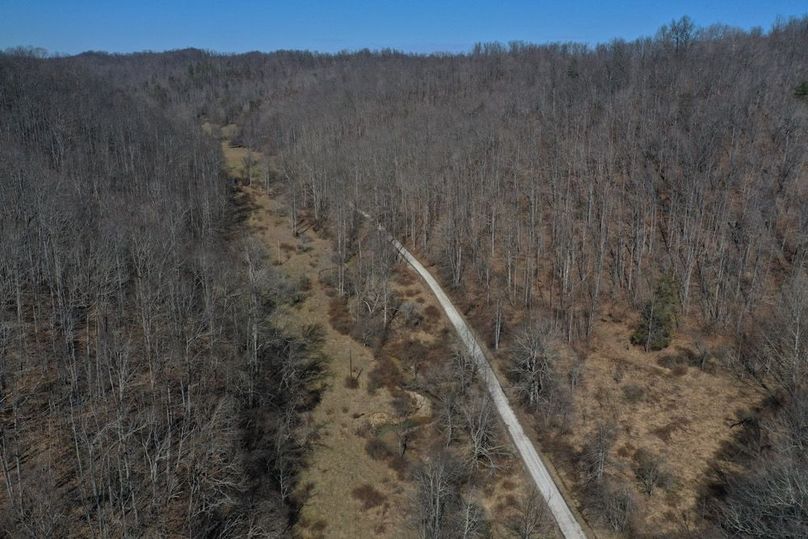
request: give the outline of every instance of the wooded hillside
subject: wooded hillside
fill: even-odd
[[[739,433],[723,457],[738,467],[719,470],[700,510],[718,533],[754,537],[796,537],[808,534],[808,384],[808,17],[777,24],[767,33],[716,26],[699,29],[686,17],[660,29],[656,37],[597,45],[482,44],[463,55],[410,55],[388,50],[328,55],[293,51],[223,55],[194,50],[126,55],[91,53],[65,58],[33,58],[18,51],[0,56],[0,377],[4,486],[2,524],[14,534],[59,535],[78,522],[102,536],[126,530],[236,536],[251,528],[281,534],[295,513],[290,487],[305,441],[298,415],[311,404],[321,366],[315,345],[287,337],[265,321],[273,303],[282,301],[288,285],[266,268],[256,246],[240,241],[238,214],[222,171],[220,147],[200,126],[231,126],[233,143],[272,155],[272,168],[245,161],[250,180],[283,186],[290,202],[292,223],[305,218],[334,238],[337,291],[374,305],[361,330],[373,333],[373,319],[386,315],[389,268],[362,267],[350,276],[347,263],[356,254],[357,206],[372,215],[411,249],[439,266],[443,282],[486,314],[490,322],[477,328],[493,348],[540,342],[551,331],[577,350],[591,345],[604,310],[616,305],[637,314],[629,344],[646,351],[664,349],[684,324],[727,343],[720,367],[759,391],[761,404],[732,427]],[[540,415],[551,400],[516,355],[513,383]],[[610,447],[588,447],[601,473]],[[524,332],[537,318],[545,324],[531,336]]]
[[[0,496],[0,529],[10,537],[165,535],[210,536],[279,535],[287,533],[296,511],[291,495],[306,442],[298,414],[312,404],[322,364],[314,337],[305,341],[286,336],[268,322],[274,305],[287,299],[291,288],[269,269],[260,248],[241,238],[237,209],[221,172],[221,151],[217,142],[203,134],[198,125],[160,110],[133,91],[69,62],[0,55],[0,353],[0,461],[4,481]]]

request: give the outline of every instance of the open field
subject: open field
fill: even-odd
[[[573,420],[562,432],[544,427],[535,418],[523,413],[522,417],[534,442],[548,454],[563,485],[573,493],[580,511],[591,518],[584,495],[578,456],[598,424],[613,424],[615,436],[609,455],[611,473],[637,490],[641,527],[661,536],[686,533],[702,524],[703,500],[726,446],[736,438],[739,418],[760,406],[764,397],[759,388],[726,369],[724,339],[708,336],[684,323],[669,346],[662,350],[647,352],[629,342],[638,321],[638,314],[613,305],[597,320],[589,346],[572,349],[557,338],[556,346],[562,351],[560,369],[564,373],[577,362],[580,370],[572,404]],[[649,494],[642,493],[636,477],[637,459],[644,451],[662,458],[666,472],[673,479],[665,489],[656,488]],[[480,335],[490,335],[489,311],[479,302],[467,299],[479,297],[473,290],[452,294]],[[494,364],[501,379],[507,379],[507,361],[513,336],[506,335],[499,351],[494,354]],[[515,309],[509,312],[509,327],[517,329],[524,314]],[[702,366],[698,355],[704,350],[709,351]],[[598,535],[611,536],[607,529],[598,529]]]
[[[274,268],[294,282],[305,282],[305,294],[302,302],[283,308],[277,315],[277,322],[292,334],[314,324],[325,329],[323,351],[330,360],[330,380],[317,406],[306,419],[317,432],[317,441],[301,477],[301,495],[305,500],[295,532],[302,537],[400,537],[413,535],[406,513],[414,493],[407,466],[430,446],[439,434],[435,430],[430,399],[413,391],[402,389],[401,382],[387,380],[380,370],[380,357],[402,369],[400,356],[410,356],[413,349],[426,353],[429,361],[448,361],[448,345],[453,339],[435,299],[413,271],[403,263],[396,271],[391,287],[397,295],[419,306],[427,316],[419,326],[395,331],[381,351],[374,351],[335,327],[335,291],[326,284],[328,273],[334,270],[331,243],[308,226],[295,238],[283,197],[272,189],[244,186],[241,193],[251,208],[247,224],[254,235],[267,245]],[[529,485],[516,458],[493,476],[483,478],[484,487],[476,497],[495,522],[507,522],[519,500],[524,499]],[[368,451],[369,442],[377,439],[387,446],[396,446],[395,430],[403,423],[421,425],[420,431],[408,446],[408,459],[374,458]],[[236,177],[243,178],[241,163],[246,150],[232,147],[225,141],[223,145],[228,170]],[[412,406],[404,418],[396,408],[395,401],[405,393]],[[348,383],[353,377],[357,384]]]
[[[364,391],[373,362],[372,351],[332,328],[328,318],[331,299],[319,283],[317,276],[331,267],[329,242],[309,232],[297,238],[292,235],[282,204],[255,190],[244,189],[256,206],[249,223],[258,237],[265,241],[277,268],[294,280],[307,279],[312,283],[303,302],[280,313],[279,323],[295,332],[307,325],[316,324],[325,329],[324,353],[329,357],[330,380],[319,404],[308,419],[318,430],[318,440],[301,478],[301,485],[308,493],[298,525],[298,531],[302,537],[392,537],[403,525],[400,508],[406,505],[410,489],[385,462],[369,458],[365,451],[366,439],[357,432],[369,421],[376,421],[378,427],[393,416],[391,397],[386,388],[380,388],[373,396]],[[377,504],[363,509],[363,501],[350,494],[365,485],[370,485],[379,492]],[[347,388],[344,379],[350,373],[350,364],[357,371],[361,371],[358,388]]]

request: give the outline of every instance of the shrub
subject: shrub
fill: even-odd
[[[617,383],[621,383],[625,374],[626,368],[624,363],[619,362],[615,364],[612,372],[612,376],[613,380]]]
[[[430,321],[434,321],[439,320],[441,316],[441,312],[433,305],[428,305],[424,310],[424,314]]]
[[[367,390],[369,394],[373,394],[381,387],[395,388],[403,383],[403,378],[401,372],[394,361],[390,357],[383,356],[376,361],[373,369],[369,372],[367,380]]]
[[[626,532],[630,530],[636,509],[636,503],[631,491],[628,486],[614,480],[593,484],[588,491],[589,505],[596,514],[596,519],[614,532]]]
[[[406,417],[410,415],[414,412],[414,406],[412,397],[404,391],[396,390],[392,390],[393,395],[391,401],[391,405],[397,417]]]
[[[707,361],[703,358],[705,357],[686,349],[680,348],[678,354],[667,354],[662,356],[657,359],[657,364],[662,367],[669,369],[674,376],[682,376],[688,372],[689,366],[700,366]]]
[[[665,488],[671,484],[672,478],[665,468],[664,459],[660,456],[643,449],[639,449],[635,454],[635,475],[639,482],[643,491],[646,495],[650,495],[655,487]]]
[[[660,356],[657,360],[657,364],[662,367],[672,370],[676,367],[679,366],[687,365],[689,361],[687,357],[681,354],[674,355],[668,354]]]
[[[695,349],[690,360],[690,365],[696,367],[705,372],[711,373],[715,373],[715,366],[718,353],[712,353],[708,346],[702,341],[700,340],[695,343]]]
[[[671,371],[671,373],[675,376],[681,376],[685,375],[688,371],[688,367],[685,365],[676,365]]]
[[[314,346],[318,347],[323,345],[326,334],[325,329],[319,324],[306,324],[301,331],[301,338],[309,347]]]
[[[302,276],[298,281],[298,290],[302,292],[307,292],[311,290],[311,282],[310,278],[306,276]]]
[[[636,384],[627,384],[622,388],[623,390],[624,397],[627,401],[631,403],[635,403],[643,399],[644,395],[644,389],[640,386]]]
[[[331,325],[338,332],[345,335],[349,335],[353,328],[353,320],[348,310],[344,298],[336,297],[331,300],[329,307],[329,317]]]
[[[386,460],[394,455],[388,446],[380,439],[376,437],[370,438],[365,445],[365,449],[368,455],[374,460]]]
[[[367,510],[379,506],[386,500],[386,496],[371,485],[366,483],[352,490],[352,496],[356,499],[362,502],[362,510]]]
[[[409,463],[407,459],[404,455],[393,455],[391,458],[387,459],[387,463],[390,468],[395,471],[399,480],[405,480],[409,471]]]
[[[423,320],[423,315],[421,311],[421,307],[416,303],[405,301],[399,306],[399,311],[405,324],[410,328],[414,328],[419,326]]]

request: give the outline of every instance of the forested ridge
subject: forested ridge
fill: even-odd
[[[4,300],[0,321],[4,494],[2,524],[14,534],[59,534],[79,522],[101,535],[158,530],[199,535],[243,534],[248,528],[282,534],[295,515],[290,486],[306,440],[298,415],[311,404],[322,364],[314,345],[284,335],[265,321],[275,302],[282,302],[289,286],[265,266],[255,245],[243,240],[219,145],[200,125],[236,126],[232,142],[272,155],[271,168],[244,161],[251,180],[283,187],[293,221],[321,226],[334,241],[337,292],[350,299],[357,337],[370,344],[387,325],[392,261],[354,266],[361,207],[416,253],[437,264],[443,283],[487,313],[490,323],[478,328],[494,350],[506,343],[513,390],[528,411],[562,429],[577,378],[557,370],[547,334],[579,348],[588,346],[605,309],[622,304],[640,319],[630,343],[647,351],[666,348],[677,328],[686,324],[727,341],[720,367],[760,391],[760,406],[739,420],[724,458],[733,463],[732,472],[717,465],[700,511],[711,533],[757,537],[800,537],[808,533],[807,389],[808,361],[808,175],[808,18],[780,22],[767,32],[696,26],[685,17],[640,40],[597,45],[481,44],[465,55],[410,55],[391,50],[330,54],[289,51],[224,55],[196,50],[118,55],[91,53],[62,58],[35,58],[16,50],[0,56],[0,198],[0,285]],[[628,534],[631,497],[607,482],[611,433],[605,424],[578,456],[586,500],[623,499],[625,507],[601,508],[600,526]],[[639,459],[637,475],[651,493],[660,482],[655,462]],[[273,376],[297,360],[294,380]]]
[[[80,66],[14,55],[0,57],[0,147],[0,246],[0,307],[0,452],[3,480],[0,526],[5,535],[19,537],[163,535],[211,536],[286,535],[296,510],[292,494],[305,444],[298,413],[313,404],[322,365],[316,337],[303,340],[286,335],[268,322],[273,306],[291,293],[287,284],[269,270],[259,246],[241,238],[238,212],[221,171],[221,147],[190,122],[160,110],[137,94]]]

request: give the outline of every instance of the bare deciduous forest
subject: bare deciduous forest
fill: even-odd
[[[27,49],[0,54],[0,453],[3,471],[0,525],[10,536],[98,535],[291,536],[302,503],[298,477],[317,434],[306,418],[330,378],[318,328],[296,337],[274,322],[272,312],[306,292],[269,264],[266,248],[243,231],[248,205],[238,194],[241,184],[283,192],[292,229],[313,227],[332,243],[334,271],[327,282],[345,319],[343,331],[384,358],[393,318],[414,329],[425,316],[392,286],[399,262],[383,237],[363,229],[360,207],[433,268],[490,349],[512,399],[529,418],[582,515],[599,535],[805,537],[808,525],[808,17],[778,23],[768,32],[696,26],[686,17],[661,28],[654,37],[597,45],[480,44],[467,54],[410,55],[391,50],[330,54],[289,51],[224,55],[195,50],[119,55],[88,53],[70,57],[42,57]],[[408,364],[401,386],[431,396],[437,436],[431,455],[403,473],[413,486],[409,531],[420,537],[482,537],[493,533],[484,509],[468,496],[478,469],[496,470],[506,453],[486,395],[480,391],[462,353],[448,354],[441,365]],[[502,532],[519,538],[548,533],[538,496],[527,496]],[[622,412],[645,407],[670,419],[651,445]],[[670,441],[677,432],[697,429],[690,410],[724,413],[719,430]],[[240,182],[226,175],[220,139],[225,130],[231,144],[245,149]],[[688,444],[708,443],[696,472],[685,478]],[[713,401],[714,386],[743,396],[743,403]],[[411,431],[401,431],[399,450],[403,458]],[[359,493],[372,508],[373,487]]]
[[[274,304],[283,300],[283,284],[263,262],[263,252],[237,238],[239,209],[233,206],[221,175],[221,148],[180,115],[166,116],[136,93],[101,78],[80,63],[8,55],[0,57],[2,128],[2,214],[0,365],[3,493],[0,526],[10,536],[49,537],[183,534],[190,536],[285,533],[295,508],[291,494],[307,440],[299,422],[299,412],[314,403],[322,362],[315,342],[292,339],[267,322]]]

